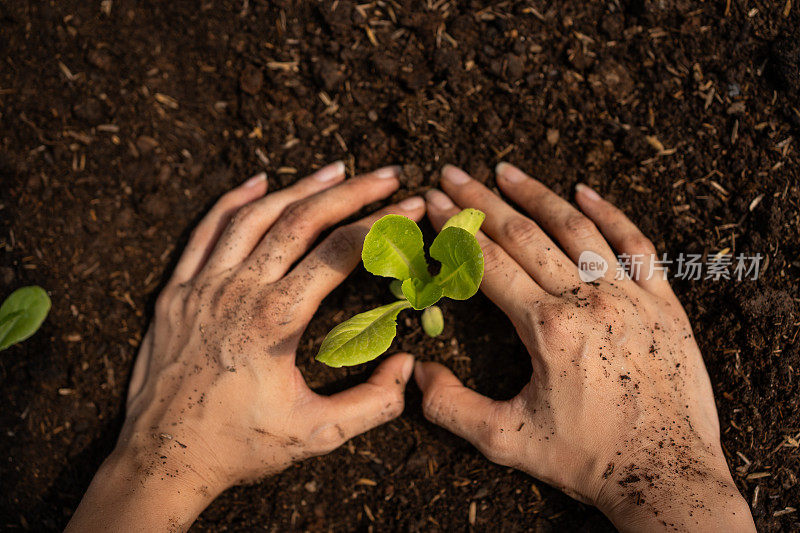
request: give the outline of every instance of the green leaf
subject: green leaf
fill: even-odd
[[[437,306],[433,305],[424,310],[421,316],[421,321],[423,329],[428,336],[435,337],[442,333],[444,326],[443,315],[441,309]]]
[[[39,328],[49,312],[51,305],[50,298],[42,288],[37,286],[28,286],[16,290],[5,300],[0,308],[0,351],[4,350],[12,345],[23,341],[33,335]]]
[[[473,235],[476,234],[485,219],[485,214],[479,210],[471,208],[467,208],[450,218],[443,226],[443,230],[449,227],[459,227],[466,230]]]
[[[396,334],[396,318],[400,311],[412,307],[408,301],[402,300],[361,313],[338,325],[331,330],[323,341],[316,359],[321,362],[333,367],[351,366],[367,362],[376,358],[387,350]]]
[[[400,215],[386,215],[373,224],[365,239],[362,251],[362,259],[366,270],[376,275],[395,278],[402,281],[412,277],[420,279],[430,279],[423,248],[423,238],[422,233],[415,222]]]
[[[422,310],[436,303],[443,295],[442,288],[436,283],[432,281],[421,280],[414,278],[406,279],[402,284],[402,288],[403,294],[415,310]]]
[[[0,339],[4,339],[7,335],[14,327],[25,315],[24,311],[19,310],[8,314],[0,318]]]
[[[435,239],[430,248],[430,255],[442,264],[439,274],[435,277],[434,282],[441,286],[444,296],[458,300],[464,300],[474,295],[477,291],[483,276],[483,268],[484,264],[482,250],[476,238],[468,231],[459,227],[452,226],[442,230]]]

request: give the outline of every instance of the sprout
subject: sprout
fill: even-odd
[[[51,307],[51,301],[45,290],[38,286],[27,286],[16,290],[5,300],[0,308],[0,351],[25,340],[34,334],[39,328],[45,319]]]
[[[482,280],[484,265],[483,254],[475,235],[486,215],[476,209],[466,209],[448,220],[430,246],[429,255],[442,264],[439,273],[433,277],[430,273],[425,255],[422,232],[414,221],[399,215],[386,215],[374,223],[365,239],[362,251],[362,260],[366,269],[374,275],[394,278],[389,288],[399,301],[357,315],[334,327],[324,339],[316,359],[330,366],[336,367],[357,365],[375,359],[388,349],[396,334],[396,318],[401,311],[410,308],[421,311],[423,327],[429,336],[438,336],[443,330],[442,311],[437,307],[431,307],[443,297],[459,300],[468,299],[476,293]]]

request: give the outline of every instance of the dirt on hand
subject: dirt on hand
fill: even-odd
[[[158,290],[199,216],[221,193],[263,169],[274,191],[327,162],[344,158],[351,174],[389,164],[405,165],[405,186],[393,200],[434,187],[443,163],[457,164],[491,187],[496,162],[510,160],[565,196],[582,180],[618,204],[671,259],[688,252],[708,257],[723,251],[765,256],[759,280],[677,281],[674,286],[689,315],[709,370],[719,410],[723,446],[736,481],[763,532],[799,529],[800,411],[798,332],[800,201],[797,6],[790,2],[704,3],[684,0],[532,3],[434,2],[408,8],[395,2],[184,1],[0,3],[0,247],[2,293],[34,282],[49,290],[54,306],[42,330],[26,342],[0,354],[1,525],[17,529],[62,529],[103,458],[113,447],[123,416],[128,378]],[[612,530],[602,514],[523,474],[490,463],[465,442],[423,420],[418,389],[410,387],[405,415],[326,456],[303,462],[259,484],[229,490],[201,515],[195,530],[377,529]],[[529,378],[530,359],[505,316],[480,295],[465,305],[444,305],[445,331],[438,339],[426,337],[416,317],[401,317],[396,347],[448,365],[471,387],[497,398],[511,398]],[[360,271],[328,298],[301,341],[298,363],[313,388],[328,393],[363,380],[372,366],[333,370],[312,360],[323,337],[336,322],[391,299],[387,284]]]

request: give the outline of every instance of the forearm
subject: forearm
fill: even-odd
[[[220,492],[196,477],[177,475],[179,471],[162,456],[157,468],[144,469],[141,462],[128,453],[115,451],[100,467],[66,529],[67,532],[78,531],[185,531]]]

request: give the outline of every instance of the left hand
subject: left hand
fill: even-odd
[[[399,188],[397,167],[389,167],[345,181],[343,163],[334,163],[281,191],[265,196],[267,182],[261,174],[223,196],[195,229],[169,283],[158,298],[153,320],[143,341],[131,378],[125,422],[116,448],[95,477],[68,529],[185,529],[223,489],[283,470],[294,461],[332,451],[350,438],[398,416],[404,408],[403,392],[413,368],[413,356],[400,353],[385,360],[366,383],[326,398],[309,389],[294,361],[299,339],[320,303],[360,262],[362,241],[373,221],[391,212],[419,220],[426,210],[421,198],[412,198],[336,230],[309,252],[320,233],[368,204],[383,199]]]
[[[442,191],[428,191],[428,215],[436,229],[463,208],[477,208],[487,215],[478,237],[483,250],[486,272],[480,289],[508,315],[531,357],[532,376],[517,396],[507,401],[496,401],[465,387],[449,369],[435,362],[417,363],[415,378],[423,394],[424,416],[470,441],[492,461],[523,470],[586,503],[597,505],[621,531],[755,531],[748,505],[736,488],[720,444],[720,429],[710,381],[686,313],[660,270],[652,242],[619,210],[586,186],[577,187],[576,200],[580,210],[516,167],[502,162],[497,168],[497,186],[518,209],[461,170],[447,165],[442,172]],[[607,268],[590,280],[578,268],[586,251]],[[616,254],[636,258],[641,267],[626,273]]]

